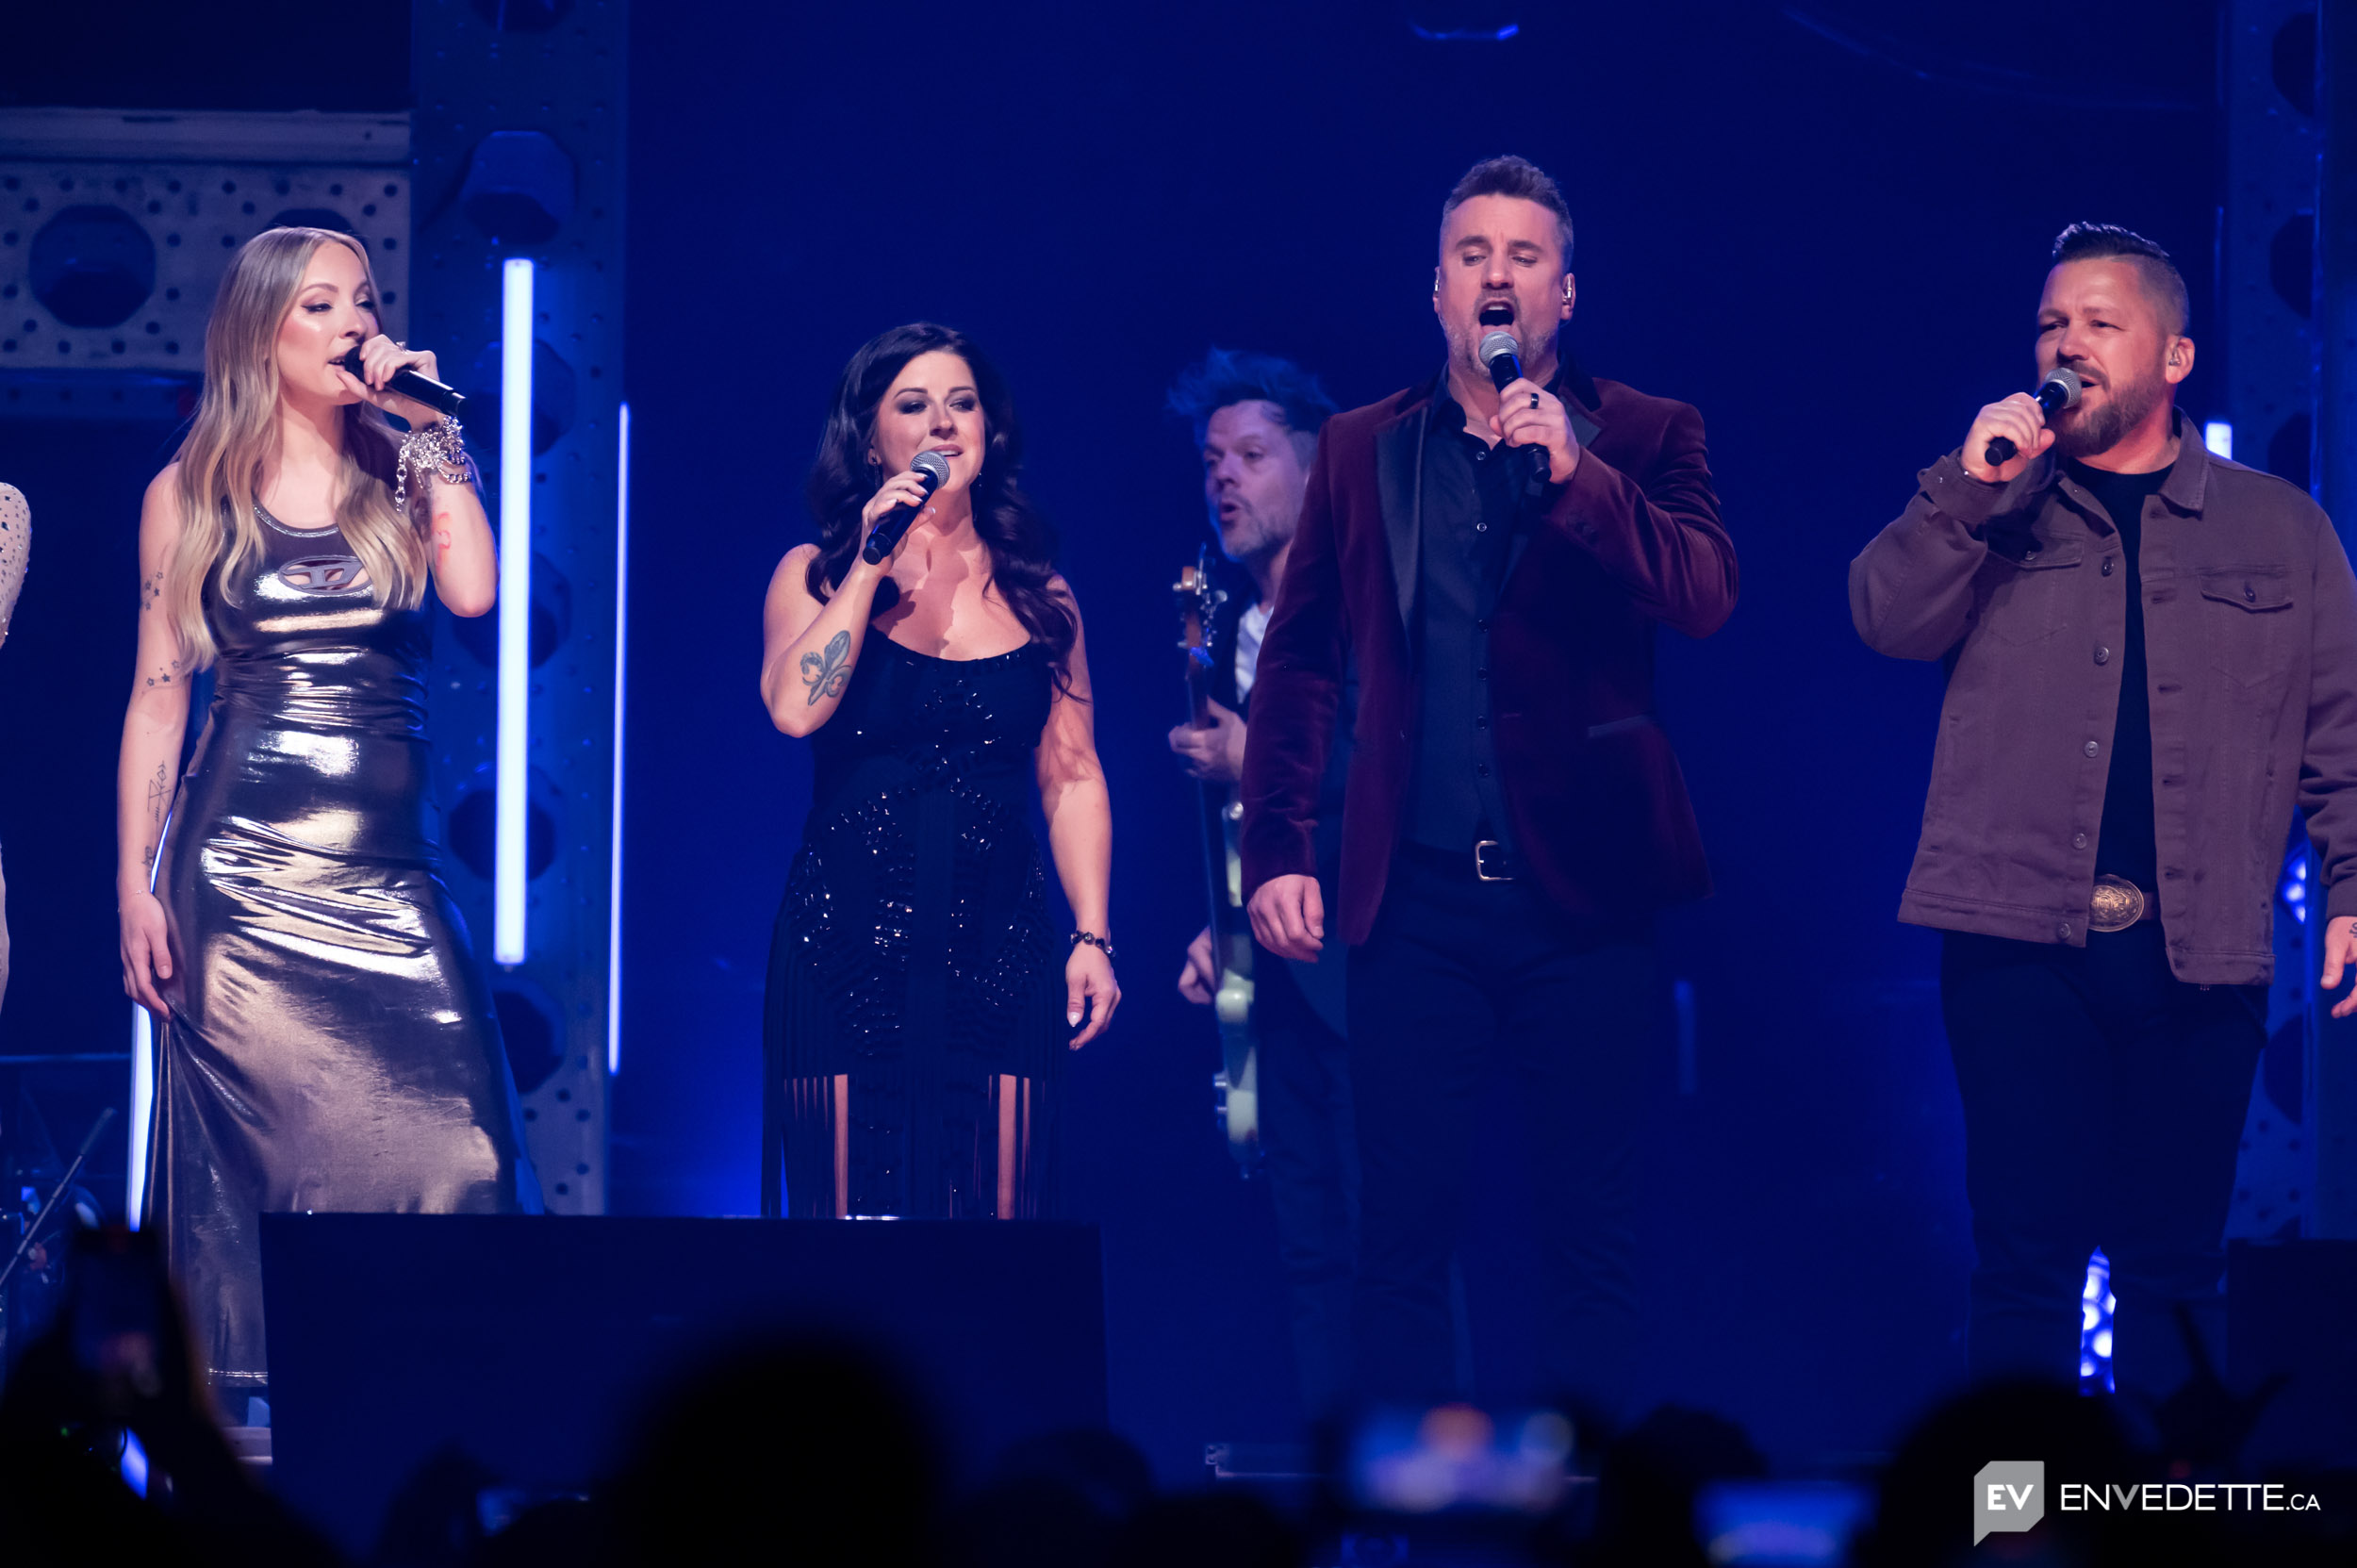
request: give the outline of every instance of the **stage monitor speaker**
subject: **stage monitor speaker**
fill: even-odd
[[[2246,1462],[2262,1464],[2357,1466],[2357,1241],[2301,1240],[2277,1243],[2235,1243],[2229,1247],[2229,1380],[2237,1391],[2250,1392],[2270,1378],[2283,1378],[2283,1388],[2260,1414],[2245,1449]]]
[[[1107,1422],[1100,1248],[1094,1227],[1050,1223],[778,1221],[745,1219],[273,1213],[261,1216],[275,1492],[357,1555],[373,1545],[390,1498],[425,1460],[453,1446],[509,1484],[535,1489],[585,1487],[615,1464],[632,1419],[666,1381],[751,1338],[806,1333],[846,1338],[882,1352],[928,1408],[954,1473],[969,1476],[1010,1441]]]

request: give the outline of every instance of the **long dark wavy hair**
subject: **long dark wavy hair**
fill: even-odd
[[[1049,654],[1059,689],[1069,689],[1069,659],[1078,631],[1073,608],[1049,588],[1059,541],[1056,531],[1018,486],[1023,436],[1005,380],[986,355],[965,336],[937,323],[916,322],[892,328],[867,342],[849,361],[836,388],[806,493],[819,534],[819,550],[807,568],[806,586],[822,602],[847,573],[862,539],[861,512],[888,475],[866,460],[882,399],[906,364],[933,350],[957,355],[970,367],[983,415],[986,442],[981,466],[970,490],[974,526],[991,553],[994,588],[1038,644]],[[896,592],[888,583],[878,595],[877,613],[888,608]]]

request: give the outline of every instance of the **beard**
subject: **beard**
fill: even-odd
[[[1221,518],[1215,509],[1211,517],[1212,526],[1220,540],[1223,553],[1231,561],[1242,563],[1269,554],[1290,541],[1292,530],[1278,527],[1248,501],[1239,500],[1237,514],[1232,521]]]
[[[2157,369],[2125,385],[2115,382],[2110,387],[2111,395],[2102,406],[2082,412],[2075,409],[2068,422],[2056,423],[2054,451],[2060,458],[2083,460],[2109,450],[2151,416],[2167,395],[2167,385]]]
[[[1478,380],[1486,380],[1490,374],[1487,365],[1481,360],[1478,350],[1481,340],[1493,331],[1504,330],[1512,335],[1518,345],[1518,358],[1526,366],[1553,342],[1552,322],[1533,332],[1529,318],[1517,300],[1514,321],[1501,327],[1481,323],[1478,311],[1470,322],[1451,319],[1443,322],[1444,342],[1451,362]]]

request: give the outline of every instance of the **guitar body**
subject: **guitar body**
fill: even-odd
[[[1261,1157],[1257,1098],[1257,1039],[1254,1029],[1253,942],[1243,904],[1240,848],[1242,807],[1238,793],[1219,784],[1199,785],[1201,832],[1211,944],[1220,973],[1213,1004],[1222,1048],[1223,1069],[1214,1078],[1218,1117],[1234,1156],[1247,1176],[1259,1167]],[[1195,564],[1183,569],[1174,590],[1180,617],[1191,723],[1199,730],[1213,727],[1210,710],[1212,670],[1209,644],[1211,617],[1227,596],[1212,584],[1207,548]]]

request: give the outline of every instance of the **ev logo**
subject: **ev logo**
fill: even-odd
[[[1975,1477],[1973,1492],[1973,1544],[1977,1544],[1992,1532],[2023,1532],[2032,1528],[2043,1518],[2043,1461],[1993,1461],[1983,1467]]]

